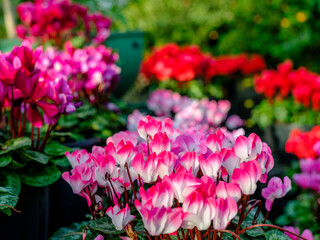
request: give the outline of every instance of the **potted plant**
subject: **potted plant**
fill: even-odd
[[[267,219],[268,213],[264,218],[261,213],[261,200],[249,199],[257,188],[257,182],[267,183],[267,174],[273,169],[274,162],[270,148],[256,135],[251,133],[249,137],[235,135],[225,130],[217,129],[194,132],[189,128],[184,129],[174,128],[170,119],[157,120],[148,116],[144,119],[139,121],[137,131],[120,132],[107,139],[107,147],[93,147],[91,154],[85,151],[77,151],[67,155],[73,170],[63,173],[63,178],[69,183],[74,193],[84,197],[87,201],[91,214],[91,221],[78,224],[74,224],[69,228],[60,229],[49,239],[56,239],[73,235],[87,239],[116,239],[126,237],[132,239],[208,239],[254,239],[258,237],[264,239],[291,239],[287,236],[305,239],[313,239],[310,231],[302,236],[287,229],[272,225]],[[266,201],[266,208],[269,212],[275,199],[283,197],[291,188],[291,181],[286,176],[283,181],[279,178],[272,178],[262,193]]]
[[[266,70],[254,78],[255,90],[259,93],[263,94],[266,98],[258,105],[253,109],[251,121],[263,129],[269,127],[273,127],[273,133],[276,144],[274,145],[279,146],[278,152],[283,153],[285,142],[288,137],[291,130],[298,127],[307,130],[320,121],[320,116],[318,111],[320,100],[320,91],[318,81],[318,75],[302,67],[296,70],[293,69],[293,63],[289,60],[288,60],[278,66],[277,70]]]

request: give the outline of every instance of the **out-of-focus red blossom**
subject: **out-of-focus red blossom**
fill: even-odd
[[[71,0],[35,0],[35,3],[29,2],[20,3],[17,8],[17,12],[22,24],[18,25],[16,29],[18,37],[22,39],[28,39],[32,41],[37,40],[43,43],[52,40],[56,45],[61,46],[67,40],[76,35],[89,37],[93,29],[95,29],[95,37],[92,41],[97,44],[104,41],[110,34],[111,20],[98,12],[97,13],[89,14],[87,8],[81,5],[71,2]]]
[[[320,76],[302,67],[296,70],[293,70],[293,64],[291,60],[286,60],[286,61],[278,65],[277,70],[265,70],[259,75],[255,75],[254,80],[255,88],[256,92],[264,94],[268,98],[272,98],[275,96],[279,96],[283,98],[292,95],[295,101],[302,104],[306,107],[312,106],[313,110],[317,111],[320,107]]]
[[[301,173],[295,174],[293,175],[293,179],[297,185],[304,189],[310,189],[319,194],[320,192],[320,126],[314,126],[311,131],[307,132],[303,132],[297,129],[293,130],[290,134],[290,136],[286,144],[286,151],[295,154],[299,159]]]
[[[296,155],[299,159],[306,158],[314,158],[318,156],[314,149],[314,145],[319,141],[320,141],[320,126],[314,126],[311,131],[306,132],[302,132],[300,129],[296,129],[292,130],[286,143],[285,148],[286,152]]]
[[[217,57],[213,57],[209,54],[203,53],[197,45],[189,45],[181,47],[174,43],[170,43],[159,48],[154,49],[150,55],[146,57],[141,67],[141,73],[149,79],[155,79],[159,81],[164,81],[169,79],[173,79],[180,82],[189,81],[198,78],[202,78],[209,81],[215,76],[220,75],[228,75],[233,74],[238,71],[245,75],[252,74],[265,68],[265,63],[262,57],[258,55],[252,55],[250,58],[247,54],[233,55],[229,55]]]

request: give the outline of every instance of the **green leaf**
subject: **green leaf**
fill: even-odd
[[[102,217],[104,218],[101,218],[91,221],[89,224],[92,229],[102,234],[120,234],[126,232],[123,230],[119,231],[115,229],[115,227],[113,224],[111,219],[107,217]]]
[[[38,187],[42,187],[47,186],[55,182],[60,178],[61,174],[61,173],[57,167],[53,165],[51,166],[32,165],[30,166],[27,167],[29,168],[25,168],[20,171],[21,181],[26,184],[31,186]]]
[[[63,157],[57,157],[59,158],[52,157],[50,158],[50,162],[51,162],[56,165],[62,167],[69,167],[70,165],[70,164],[67,158],[65,156]]]
[[[26,164],[25,162],[21,163],[18,162],[14,160],[12,160],[10,164],[8,166],[9,169],[16,170],[24,167]]]
[[[8,165],[12,160],[12,158],[10,154],[4,154],[6,155],[1,155],[0,158],[0,167],[4,167]]]
[[[74,223],[68,227],[65,227],[61,228],[52,235],[49,239],[50,240],[63,240],[61,239],[68,240],[82,240],[82,232],[84,228],[88,223],[89,222],[83,221],[85,222],[78,223]],[[92,235],[90,231],[87,232],[86,240],[90,240],[94,239],[93,234]]]
[[[27,151],[20,150],[22,151],[17,151],[14,156],[20,159],[24,159],[26,161],[34,161],[38,162],[42,164],[47,164],[49,160],[49,157],[46,155],[42,153],[30,150],[25,150]]]
[[[17,203],[19,198],[19,194],[21,189],[21,185],[19,175],[13,171],[6,170],[5,172],[3,171],[0,172],[0,210],[2,211],[9,216],[11,215],[11,210],[8,206],[15,207]]]
[[[66,152],[70,151],[71,149],[59,143],[60,142],[53,141],[46,145],[46,146],[44,150],[45,153],[50,156],[64,156]]]
[[[30,146],[31,144],[31,143],[30,139],[26,137],[21,137],[23,138],[12,139],[8,141],[2,145],[1,146],[2,151],[0,151],[0,155],[3,155],[7,153],[23,147]]]
[[[266,240],[291,240],[287,235],[282,232],[281,232],[277,230],[271,230],[272,231],[268,231],[266,234]]]

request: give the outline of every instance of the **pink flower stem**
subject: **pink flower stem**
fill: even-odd
[[[241,212],[239,217],[239,221],[236,228],[235,233],[237,234],[239,232],[241,224],[244,218],[243,219],[245,211],[247,204],[249,195],[248,197],[248,195],[244,195],[243,200],[243,202]],[[232,239],[235,239],[235,235],[234,238]]]
[[[270,224],[257,224],[255,225],[250,226],[246,228],[245,228],[239,232],[239,235],[245,232],[250,229],[260,227],[266,227],[275,228],[285,232],[287,232],[297,237],[302,239],[307,240],[307,239],[301,236],[290,231],[285,229],[278,226],[277,226]]]
[[[37,128],[37,135],[36,148],[37,150],[39,148],[40,140],[40,128]]]
[[[3,109],[3,104],[4,103],[0,102],[0,128],[2,128],[2,121],[3,111],[2,107]]]
[[[193,240],[194,240],[194,229],[191,229],[190,232],[190,239]]]
[[[19,124],[18,133],[18,137],[21,137],[22,125],[22,114],[20,115]]]
[[[14,121],[15,123],[14,118],[14,96],[13,89],[14,87],[12,83],[11,88],[11,101],[12,99],[11,104],[12,102],[11,111],[11,120],[12,134],[12,138],[15,139],[15,126]]]
[[[259,215],[261,208],[261,200],[257,200],[249,209],[244,216],[243,219],[244,220],[253,209],[258,205],[257,211],[253,220],[254,222],[256,219],[256,215]]]
[[[128,195],[126,187],[124,187],[125,197],[125,202],[129,205]]]
[[[171,240],[171,237],[167,234],[165,234],[165,236],[167,240]],[[180,239],[179,236],[179,234],[177,234],[179,239]]]
[[[195,228],[195,232],[198,240],[199,238],[201,240],[201,233],[197,228],[196,226]]]
[[[91,195],[90,186],[87,187],[88,194],[90,198],[91,202],[91,205],[89,206],[90,212],[92,216],[93,220],[95,220],[95,213],[93,205],[94,206],[93,200],[93,196]]]
[[[150,155],[149,142],[149,135],[147,135],[147,147],[148,157]]]
[[[118,203],[121,208],[123,208],[123,206],[119,198],[118,197],[118,196],[113,186],[112,181],[109,175],[108,174],[108,179],[110,183],[110,184],[115,196],[116,196]]]
[[[24,111],[23,124],[21,136],[23,136],[25,131],[26,125],[27,114],[26,113],[27,109],[26,108],[26,102],[24,105]]]
[[[126,162],[125,166],[127,170],[130,182],[131,186],[132,186],[132,190],[136,200],[137,198],[136,192],[132,181],[132,180],[128,166],[128,165]]]
[[[48,127],[47,131],[43,140],[40,146],[39,151],[42,152],[43,152],[43,151],[48,140],[51,133],[55,126],[55,125],[50,124]]]
[[[138,174],[138,179],[140,184],[140,188],[143,184],[142,183],[140,174]]]
[[[31,133],[31,149],[34,149],[34,127],[32,124]]]
[[[265,216],[264,221],[263,219],[263,223],[264,225],[269,215],[270,211],[268,211]]]
[[[182,236],[183,240],[186,240],[187,239],[184,233],[184,231],[181,227],[180,229]]]
[[[213,240],[217,240],[217,230],[214,230],[213,233]],[[208,238],[211,234],[209,231]]]
[[[240,233],[239,235],[231,231],[227,230],[218,230],[219,232],[224,233],[224,232],[227,233],[232,234],[234,238],[236,238],[240,240],[242,239],[239,237]]]

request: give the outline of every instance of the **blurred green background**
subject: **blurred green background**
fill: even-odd
[[[215,55],[228,54],[234,54],[243,52],[252,53],[260,53],[265,57],[269,66],[273,67],[280,62],[288,58],[292,59],[296,67],[305,66],[316,72],[320,72],[319,58],[320,54],[320,0],[314,0],[213,0],[93,0],[77,0],[77,2],[87,5],[91,11],[101,11],[112,18],[114,22],[113,31],[142,30],[146,31],[146,41],[147,49],[152,46],[159,45],[169,42],[176,42],[180,44],[198,44],[203,50],[211,52]],[[0,18],[0,38],[6,37],[3,19]],[[19,0],[11,0],[12,5],[16,6]],[[3,9],[1,5],[1,15],[3,15]]]

